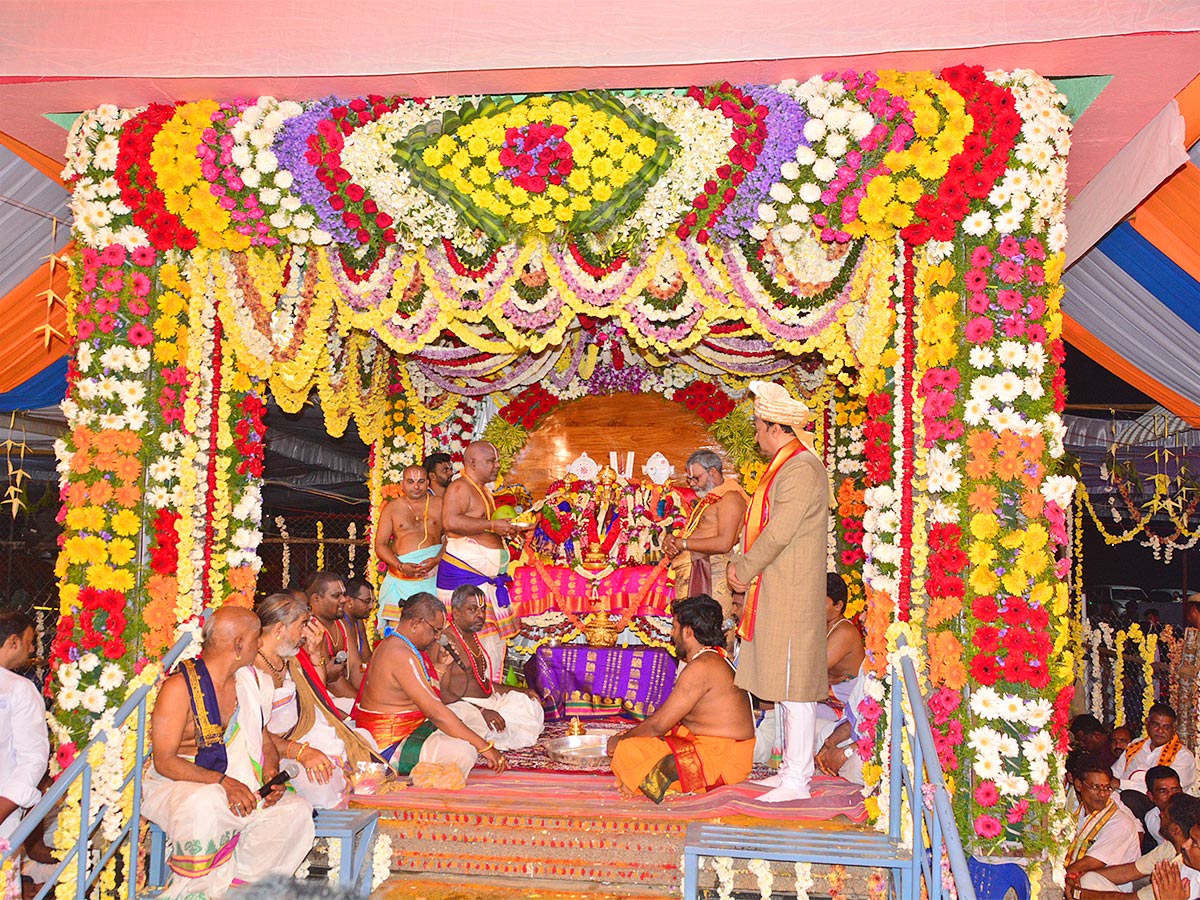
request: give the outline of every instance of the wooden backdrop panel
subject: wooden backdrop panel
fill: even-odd
[[[621,393],[612,395],[588,397],[562,404],[542,419],[517,457],[505,481],[524,484],[536,499],[542,499],[550,483],[561,478],[572,461],[584,451],[601,466],[608,464],[610,451],[617,451],[620,466],[624,467],[625,453],[635,452],[633,475],[642,477],[641,467],[656,450],[662,452],[676,469],[676,483],[683,485],[686,459],[698,448],[712,449],[725,458],[725,453],[709,432],[703,420],[695,413],[658,395]]]

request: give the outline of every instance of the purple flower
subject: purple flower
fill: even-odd
[[[744,88],[744,93],[769,110],[765,119],[767,136],[754,168],[747,175],[713,230],[729,239],[740,239],[748,229],[758,223],[758,206],[768,199],[771,185],[781,178],[781,168],[784,162],[794,161],[796,148],[809,145],[802,134],[807,117],[801,104],[788,95],[768,86],[756,85]]]
[[[317,218],[322,229],[330,233],[336,242],[357,244],[355,233],[344,224],[340,215],[330,204],[330,192],[316,177],[316,167],[305,158],[308,151],[307,139],[316,133],[318,123],[328,118],[331,109],[340,102],[331,97],[320,101],[285,123],[276,139],[274,148],[280,167],[290,171],[294,179],[291,189]]]

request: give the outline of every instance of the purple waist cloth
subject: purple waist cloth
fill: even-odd
[[[446,553],[439,562],[436,585],[438,589],[452,591],[462,585],[477,586],[487,584],[494,586],[496,590],[496,603],[499,608],[508,608],[511,603],[508,587],[512,580],[508,573],[501,573],[493,577],[484,574]]]
[[[666,650],[643,647],[631,649],[593,647],[582,645],[541,646],[525,668],[528,683],[545,700],[550,717],[559,718],[567,714],[592,715],[611,715],[619,707],[621,713],[643,720],[665,701],[675,682],[676,660]]]

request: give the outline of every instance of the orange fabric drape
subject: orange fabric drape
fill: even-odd
[[[61,177],[64,162],[52,158],[5,133],[0,132],[0,144],[43,174],[57,183],[65,187]]]
[[[1200,427],[1200,406],[1167,387],[1140,370],[1099,340],[1070,317],[1063,314],[1064,323],[1063,336],[1069,343],[1116,375],[1152,398],[1168,410],[1186,421],[1194,427]]]
[[[1200,205],[1200,169],[1188,162],[1168,179],[1138,207],[1130,221],[1136,231],[1176,264],[1200,282],[1200,223],[1195,214]]]
[[[67,318],[63,303],[53,303],[48,310],[44,292],[52,288],[56,294],[65,298],[68,288],[68,273],[66,265],[57,262],[52,279],[48,261],[0,300],[0,319],[6,334],[5,352],[0,359],[0,392],[10,391],[68,353],[68,345],[66,340]],[[54,329],[47,345],[45,325]],[[59,253],[60,257],[70,251],[72,244]]]

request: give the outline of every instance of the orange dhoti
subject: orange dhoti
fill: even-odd
[[[731,738],[692,734],[685,726],[679,725],[663,738],[645,737],[624,738],[617,744],[611,765],[613,773],[627,790],[641,792],[657,803],[669,792],[688,793],[702,793],[721,785],[742,782],[749,774],[753,764],[754,739],[736,740]]]

